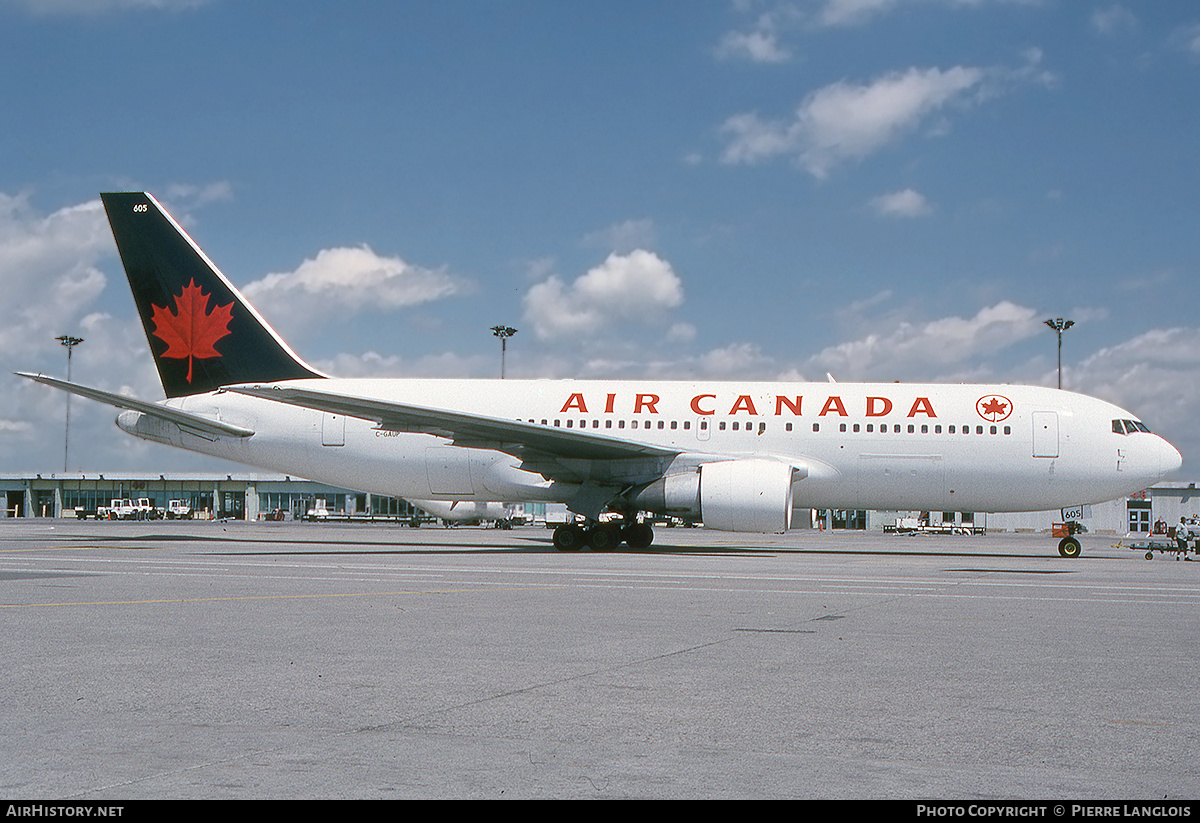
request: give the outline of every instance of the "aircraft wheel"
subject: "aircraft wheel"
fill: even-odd
[[[652,544],[654,535],[652,527],[648,524],[644,523],[637,523],[627,527],[624,531],[625,540],[631,548],[638,549],[647,548]]]
[[[556,527],[553,533],[553,542],[556,550],[569,552],[580,551],[586,543],[586,534],[582,528],[572,523]]]
[[[597,525],[587,531],[587,541],[590,548],[597,552],[607,552],[615,550],[620,542],[620,533],[616,528],[606,525]]]
[[[1076,558],[1080,556],[1082,547],[1079,541],[1072,535],[1061,540],[1058,547],[1060,555],[1065,558]]]

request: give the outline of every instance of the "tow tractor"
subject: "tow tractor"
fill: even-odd
[[[1145,551],[1145,559],[1152,560],[1155,552],[1177,554],[1185,560],[1191,560],[1187,555],[1189,549],[1185,547],[1181,549],[1175,541],[1144,540],[1146,541],[1138,541],[1125,545],[1119,542],[1113,548],[1128,548],[1135,551]],[[1181,559],[1177,555],[1176,560]]]
[[[1188,556],[1188,538],[1195,538],[1191,550],[1196,554],[1200,554],[1200,538],[1196,538],[1190,530],[1185,534],[1182,544],[1175,537],[1175,527],[1170,527],[1168,535],[1160,539],[1153,538],[1132,542],[1126,546],[1119,542],[1113,548],[1128,548],[1135,551],[1145,551],[1145,559],[1152,560],[1155,552],[1177,555],[1175,559],[1192,560]]]

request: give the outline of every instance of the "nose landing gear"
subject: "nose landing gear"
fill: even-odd
[[[1073,536],[1069,536],[1062,539],[1059,544],[1058,549],[1061,556],[1065,558],[1076,558],[1080,556],[1082,547],[1079,540]]]
[[[1066,520],[1066,522],[1053,524],[1052,534],[1062,538],[1058,546],[1059,554],[1065,558],[1076,558],[1080,556],[1082,549],[1081,543],[1075,535],[1085,530],[1081,523],[1075,520]]]

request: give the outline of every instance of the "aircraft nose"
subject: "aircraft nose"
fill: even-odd
[[[1182,455],[1176,448],[1164,439],[1160,438],[1162,446],[1160,463],[1161,467],[1161,472],[1164,476],[1178,470],[1182,464]]]

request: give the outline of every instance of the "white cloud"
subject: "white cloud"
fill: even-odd
[[[748,31],[731,31],[723,35],[715,50],[716,57],[725,60],[746,60],[757,63],[770,64],[788,62],[792,56],[790,49],[780,43],[781,32],[801,20],[801,14],[789,3],[779,3],[767,11],[759,14]]]
[[[857,318],[865,312],[880,306],[886,306],[894,302],[895,298],[893,289],[883,289],[867,297],[856,300],[837,310],[837,314],[843,318],[852,320]]]
[[[184,183],[177,183],[169,185],[166,190],[164,199],[170,201],[184,201],[184,206],[180,209],[173,205],[168,210],[173,213],[195,205],[205,205],[213,202],[230,201],[233,197],[233,187],[229,181],[216,181],[211,183],[200,185]]]
[[[780,63],[788,61],[791,57],[790,51],[779,44],[777,32],[769,30],[756,29],[748,32],[728,32],[722,38],[716,49],[716,55],[722,59],[744,59],[759,63]]]
[[[790,155],[796,163],[817,178],[825,178],[836,165],[849,160],[863,158],[905,134],[915,131],[932,115],[954,104],[965,104],[988,76],[983,69],[958,66],[948,69],[928,68],[889,73],[864,85],[841,81],[816,90],[805,99],[790,121],[768,121],[750,112],[729,117],[720,130],[728,141],[721,158],[728,164],[751,164]]]
[[[1089,21],[1093,30],[1100,34],[1109,35],[1124,31],[1130,31],[1136,29],[1138,24],[1137,18],[1130,10],[1119,4],[1114,5],[1094,10]]]
[[[971,318],[947,317],[920,324],[900,323],[889,332],[870,334],[863,338],[827,348],[810,358],[800,370],[806,373],[832,373],[845,380],[930,379],[949,368],[958,368],[981,355],[990,355],[1043,332],[1040,316],[1035,310],[1007,301],[1002,301],[992,306],[984,307]]]
[[[1190,327],[1151,330],[1116,345],[1102,349],[1080,362],[1078,366],[1064,369],[1064,387],[1107,399],[1136,415],[1179,449],[1194,473],[1200,453],[1200,433],[1194,425],[1195,411],[1200,405],[1200,328]]]
[[[360,354],[342,353],[330,358],[313,362],[314,366],[326,373],[346,378],[417,377],[449,378],[498,376],[499,366],[499,356],[493,358],[482,354],[465,356],[450,352],[410,359],[397,355],[384,355],[371,350]],[[509,369],[512,365],[510,352]]]
[[[321,250],[313,259],[307,259],[292,272],[269,274],[246,285],[241,291],[251,303],[263,307],[284,326],[303,327],[333,316],[341,318],[347,315],[373,310],[388,310],[418,305],[461,294],[467,285],[441,269],[433,270],[414,266],[397,257],[380,256],[364,245]]]
[[[904,5],[913,6],[912,0],[903,5],[897,0],[826,0],[816,18],[818,24],[829,27],[863,25],[875,18]],[[926,5],[938,5],[956,8],[976,8],[988,5],[1036,5],[1043,0],[925,0]]]
[[[871,200],[871,206],[881,215],[892,217],[910,218],[925,216],[932,213],[932,207],[924,196],[911,188],[881,195]]]
[[[1200,374],[1200,328],[1173,328],[1151,330],[1122,343],[1102,349],[1082,361],[1069,372],[1065,381],[1117,403],[1132,408],[1136,405],[1153,406],[1156,415],[1180,423],[1193,420],[1200,397],[1200,382],[1191,376]],[[1181,374],[1190,375],[1185,381],[1180,379]]]
[[[896,4],[896,0],[828,0],[817,17],[821,24],[827,26],[846,26],[863,24],[876,15],[885,12]]]
[[[666,334],[666,341],[674,343],[681,343],[690,342],[696,338],[698,331],[694,325],[684,322],[679,322],[672,325],[668,330]]]
[[[12,196],[0,193],[0,284],[5,298],[0,302],[0,349],[8,355],[25,356],[44,349],[47,341],[60,334],[68,333],[81,315],[93,304],[105,288],[106,278],[95,265],[102,258],[116,251],[99,200],[64,208],[46,216],[37,215],[29,205],[27,196]]]
[[[1200,23],[1180,27],[1173,31],[1169,41],[1177,47],[1182,49],[1194,56],[1200,56]]]
[[[757,376],[770,361],[757,344],[745,342],[737,343],[711,350],[700,357],[701,370],[707,374],[719,376],[746,377]]]
[[[537,335],[542,339],[590,334],[612,324],[629,321],[651,322],[665,311],[679,306],[683,300],[682,282],[667,261],[644,249],[637,249],[628,254],[610,254],[603,264],[592,269],[569,285],[553,275],[530,288],[524,299],[524,314],[526,321],[533,324]]]
[[[585,246],[600,247],[613,252],[626,254],[640,248],[652,248],[657,240],[653,219],[628,219],[585,236],[584,241]]]

